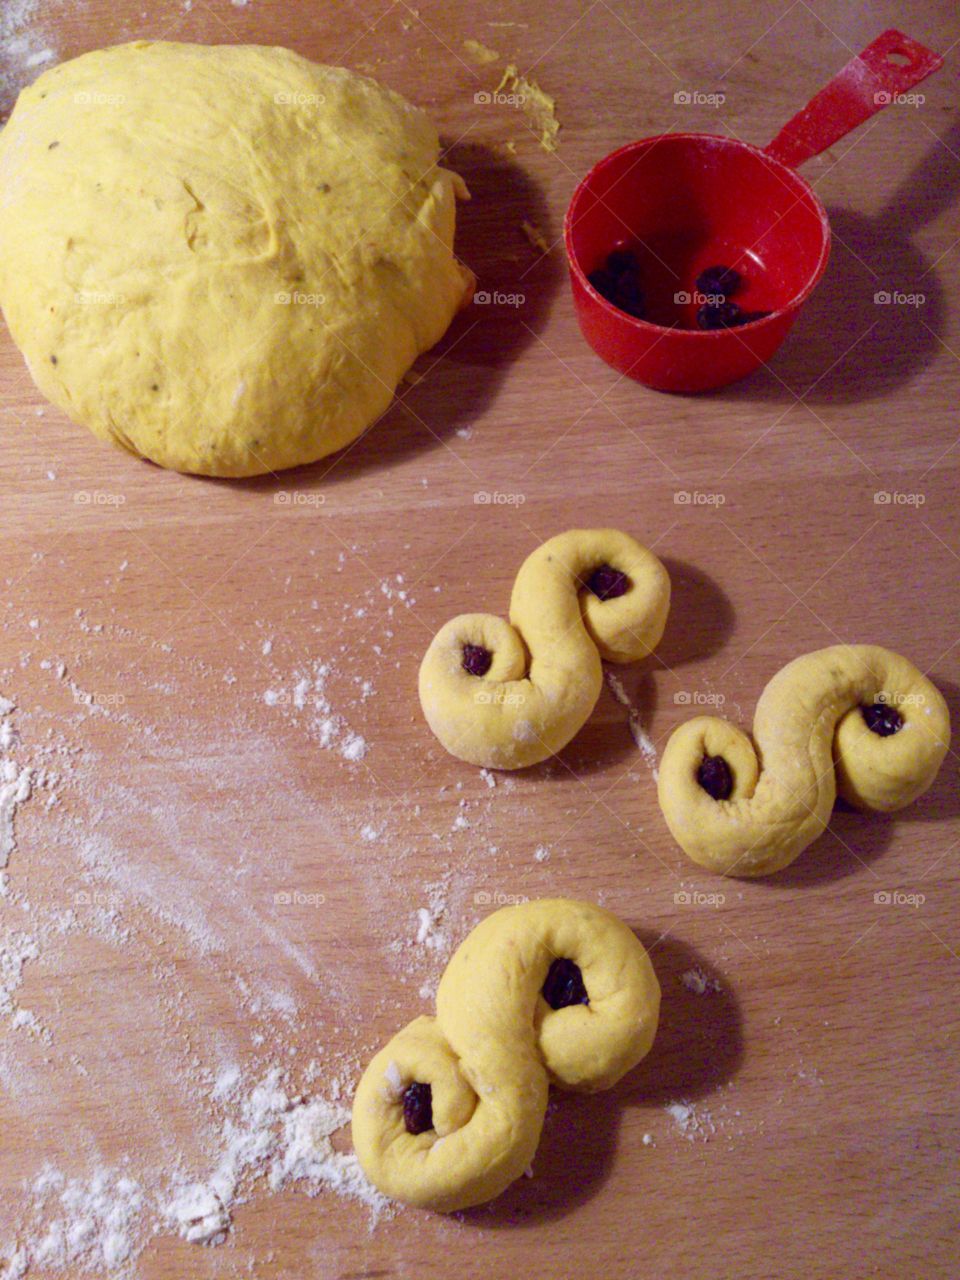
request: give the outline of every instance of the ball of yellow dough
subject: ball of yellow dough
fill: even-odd
[[[551,1082],[566,1090],[589,1092],[610,1088],[646,1055],[654,1041],[659,1015],[660,987],[645,949],[625,923],[596,905],[568,899],[542,899],[504,908],[487,917],[465,939],[448,964],[438,988],[436,1017],[419,1017],[397,1034],[372,1060],[356,1088],[351,1132],[364,1173],[383,1193],[409,1204],[450,1213],[494,1198],[529,1167],[539,1143]],[[406,1122],[405,1098],[413,1085],[429,1088],[431,1115],[413,1130]],[[570,965],[575,965],[580,989],[570,983]],[[558,963],[568,971],[555,976]]]
[[[40,390],[75,421],[133,453],[175,470],[218,476],[251,476],[314,461],[350,443],[388,407],[398,382],[418,355],[439,341],[457,310],[472,296],[473,276],[454,258],[455,197],[468,195],[461,178],[437,165],[439,138],[424,113],[373,81],[341,68],[319,66],[283,48],[136,42],[89,53],[45,72],[22,93],[0,139],[0,300],[9,328]]]

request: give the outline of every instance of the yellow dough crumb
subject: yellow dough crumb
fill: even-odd
[[[555,152],[558,148],[558,135],[561,127],[556,115],[556,100],[541,88],[537,81],[521,75],[516,65],[511,63],[507,66],[497,87],[496,93],[506,89],[513,93],[520,95],[522,108],[539,133],[539,142],[544,151]]]
[[[480,65],[488,65],[500,60],[500,54],[495,50],[472,38],[462,40],[462,46],[473,61]]]
[[[552,249],[541,229],[531,222],[524,220],[521,225],[522,230],[529,242],[533,247],[538,249],[543,253],[549,253]]]

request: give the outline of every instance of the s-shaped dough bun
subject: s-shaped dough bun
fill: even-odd
[[[22,92],[0,139],[0,300],[9,328],[40,390],[75,421],[131,452],[178,471],[239,478],[312,462],[350,443],[388,407],[398,382],[417,356],[439,340],[457,310],[472,297],[474,278],[454,257],[455,195],[468,195],[461,178],[437,165],[439,138],[426,116],[394,93],[348,70],[315,64],[282,47],[137,42],[95,51],[52,68]]]
[[[419,1016],[372,1059],[358,1086],[353,1107],[352,1131],[355,1150],[368,1179],[386,1195],[416,1206],[449,1213],[492,1199],[528,1169],[538,1146],[551,1082],[566,1090],[589,1092],[610,1088],[650,1051],[658,1023],[660,988],[646,952],[632,931],[616,917],[593,904],[565,899],[543,899],[501,909],[482,921],[465,939],[448,964],[438,987],[436,1017]]]
[[[753,739],[723,719],[697,716],[672,733],[661,761],[658,786],[659,801],[671,833],[692,860],[720,874],[749,877],[770,874],[790,864],[828,825],[837,792],[856,808],[889,813],[911,803],[933,783],[950,743],[948,706],[935,686],[904,658],[874,645],[837,645],[799,657],[778,672],[763,690],[754,716]]]
[[[516,578],[510,604],[510,622],[489,614],[465,614],[452,619],[437,633],[422,661],[419,676],[419,699],[430,728],[450,754],[470,763],[496,769],[518,769],[540,762],[561,750],[573,738],[591,714],[602,688],[602,659],[619,663],[633,662],[650,654],[661,638],[669,609],[670,579],[658,557],[627,535],[611,529],[572,530],[551,538],[527,557]]]

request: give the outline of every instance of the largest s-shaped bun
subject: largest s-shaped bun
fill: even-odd
[[[353,1110],[353,1144],[365,1174],[384,1194],[413,1205],[450,1213],[493,1198],[527,1170],[539,1144],[550,1081],[566,1090],[593,1091],[609,1088],[647,1054],[657,1029],[660,988],[644,948],[626,924],[598,906],[568,899],[543,899],[501,909],[484,920],[467,937],[450,960],[438,988],[436,1017],[419,1017],[398,1034],[372,1060],[357,1087]]]

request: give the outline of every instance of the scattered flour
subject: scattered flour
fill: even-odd
[[[667,1105],[665,1109],[675,1122],[682,1135],[689,1140],[707,1141],[717,1131],[710,1113],[704,1109],[697,1109],[693,1104],[684,1102],[675,1102]]]
[[[652,772],[655,780],[658,775],[657,765],[658,759],[655,745],[643,727],[639,714],[626,691],[620,678],[608,668],[605,672],[606,682],[617,702],[628,710],[630,732],[645,762]]]
[[[45,1268],[51,1271],[74,1270],[89,1272],[114,1271],[134,1257],[144,1209],[143,1190],[135,1179],[108,1169],[98,1169],[87,1179],[68,1179],[58,1170],[48,1167],[37,1176],[32,1186],[36,1233],[23,1252],[28,1271]]]
[[[56,50],[49,43],[47,38],[34,23],[41,15],[40,0],[4,0],[0,10],[0,99],[4,108],[12,107],[15,94],[34,78],[32,72],[57,58]],[[49,17],[50,3],[44,6],[44,17]]]
[[[32,773],[30,769],[19,767],[10,755],[16,744],[16,736],[12,723],[12,715],[16,705],[8,699],[0,697],[0,778],[0,870],[7,868],[11,856],[16,850],[15,818],[18,806],[30,798],[32,786]]]
[[[340,1103],[289,1095],[283,1069],[275,1066],[242,1100],[239,1116],[227,1118],[222,1131],[222,1153],[208,1179],[176,1187],[166,1205],[165,1215],[185,1239],[193,1243],[222,1244],[231,1226],[233,1205],[244,1202],[243,1185],[265,1175],[270,1190],[277,1191],[289,1182],[302,1182],[314,1193],[327,1189],[367,1205],[377,1217],[389,1208],[389,1202],[366,1181],[355,1155],[336,1152],[329,1139],[349,1123],[351,1111]]]
[[[331,664],[316,661],[308,672],[296,671],[286,684],[266,689],[262,695],[264,703],[270,708],[283,708],[297,720],[305,723],[308,731],[323,749],[334,749],[342,758],[351,763],[359,762],[365,757],[369,748],[365,738],[349,726],[344,717],[333,709],[327,686],[328,681],[334,674]],[[365,701],[374,691],[371,682],[361,680],[361,699]]]
[[[447,911],[447,881],[441,880],[425,886],[429,905],[417,909],[417,932],[415,938],[416,945],[425,947],[432,951],[443,951],[449,948],[450,938],[443,924]]]

